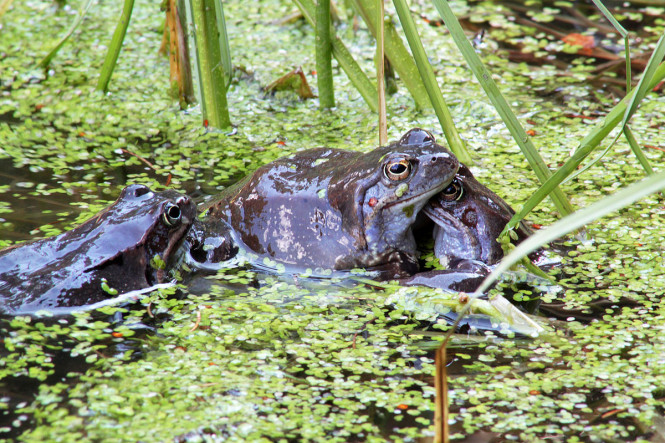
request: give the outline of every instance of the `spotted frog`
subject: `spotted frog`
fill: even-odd
[[[422,213],[435,223],[432,233],[434,240],[434,253],[446,270],[437,270],[420,273],[404,281],[405,284],[429,286],[472,293],[496,263],[503,257],[503,250],[497,238],[515,212],[503,199],[475,179],[468,167],[461,163],[458,171],[451,183],[444,189],[433,197],[423,209]],[[533,232],[521,222],[515,232],[518,244]],[[423,224],[427,230],[428,223]]]
[[[421,129],[412,129],[396,142],[366,153],[326,148],[309,149],[277,160],[260,168],[237,184],[223,191],[207,208],[201,223],[220,225],[222,242],[230,253],[217,255],[213,260],[222,260],[233,256],[235,249],[227,246],[237,240],[239,248],[257,255],[257,263],[273,262],[295,270],[349,270],[360,267],[375,272],[375,278],[388,279],[410,275],[418,271],[417,250],[411,226],[427,201],[448,186],[458,170],[458,161],[448,150],[437,144],[430,133]],[[201,250],[202,238],[193,240],[192,255],[207,265],[217,249],[213,247],[206,252]],[[210,234],[210,228],[196,230]]]

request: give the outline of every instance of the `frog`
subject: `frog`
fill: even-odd
[[[434,196],[423,209],[423,213],[435,223],[433,235],[435,241],[434,250],[435,255],[444,266],[448,266],[459,260],[475,260],[488,265],[494,265],[503,258],[503,249],[497,239],[515,212],[503,199],[477,180],[466,165],[460,164],[458,171],[451,183],[443,190]],[[516,244],[520,242],[532,234],[532,229],[521,222],[514,231]]]
[[[430,199],[423,209],[419,225],[425,232],[424,237],[431,236],[434,240],[434,254],[445,269],[422,272],[402,282],[407,285],[421,285],[462,292],[474,292],[491,270],[504,256],[503,248],[497,239],[504,228],[515,212],[508,203],[475,178],[468,166],[460,162],[457,173],[449,185]],[[514,242],[519,243],[532,234],[532,229],[521,221],[514,231]],[[535,259],[540,252],[531,255]]]
[[[31,314],[44,310],[87,306],[111,298],[115,295],[148,287],[166,280],[168,271],[182,255],[179,249],[196,216],[196,204],[187,196],[172,190],[155,192],[145,185],[133,184],[124,188],[115,202],[75,228],[58,235],[14,245],[0,251],[0,313],[10,315]]]
[[[254,263],[262,263],[296,273],[309,270],[314,275],[326,275],[329,270],[346,272],[359,268],[365,269],[375,278],[384,280],[411,275],[419,270],[418,251],[411,227],[421,210],[431,198],[449,185],[458,169],[459,161],[449,150],[438,144],[431,132],[416,127],[404,134],[398,141],[364,152],[334,148],[312,148],[281,158],[261,167],[241,181],[226,189],[212,201],[204,206],[202,223],[217,223],[221,228],[225,246],[237,242],[240,250],[255,255]],[[210,251],[203,253],[199,250],[202,264],[210,264]],[[218,254],[217,260],[229,259],[230,254]],[[201,240],[191,243],[201,245]]]

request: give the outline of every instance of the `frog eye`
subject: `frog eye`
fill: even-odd
[[[441,194],[446,201],[459,201],[462,197],[464,193],[464,190],[459,180],[456,177],[446,188],[441,191]]]
[[[180,208],[176,205],[171,203],[167,203],[163,215],[163,220],[166,225],[170,227],[177,225],[181,220],[181,212]]]
[[[411,163],[405,159],[400,160],[391,162],[387,164],[384,168],[384,173],[387,178],[392,181],[397,181],[402,180],[406,178],[410,175],[411,171]]]

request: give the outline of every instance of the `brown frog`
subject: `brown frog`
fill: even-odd
[[[459,170],[451,183],[442,191],[434,196],[422,210],[435,224],[433,234],[435,241],[434,251],[437,258],[445,267],[458,260],[476,260],[488,265],[496,264],[503,256],[503,251],[497,239],[505,226],[516,212],[500,197],[484,185],[477,181],[467,166],[460,164]],[[516,232],[519,243],[533,232],[521,222]]]
[[[446,270],[437,270],[420,273],[404,281],[405,284],[428,286],[466,292],[472,292],[478,287],[493,265],[503,258],[503,249],[496,239],[515,212],[503,199],[475,179],[468,167],[461,163],[458,171],[451,183],[443,190],[434,196],[423,209],[422,213],[435,223],[431,234],[434,238],[434,253]],[[515,232],[518,244],[532,233],[531,229],[521,223]],[[431,224],[423,220],[423,230],[431,229]]]
[[[448,150],[437,144],[431,134],[421,129],[413,129],[405,134],[399,141],[366,153],[326,148],[309,149],[277,160],[260,168],[240,182],[224,191],[208,206],[201,223],[214,223],[221,227],[219,243],[232,252],[228,240],[237,241],[239,248],[256,255],[255,264],[261,264],[268,260],[299,272],[309,268],[314,271],[329,269],[340,271],[362,268],[375,272],[375,277],[386,279],[410,275],[418,271],[417,252],[412,227],[417,215],[430,198],[448,186],[457,171],[458,161]],[[215,247],[202,252],[203,239],[192,240],[191,256],[205,267],[212,261],[227,259],[234,253],[218,254],[214,260]],[[210,235],[211,229],[197,229]]]
[[[116,202],[81,225],[60,235],[17,245],[0,251],[0,313],[9,314],[32,313],[42,309],[82,306],[110,298],[115,294],[145,288],[163,281],[166,277],[166,270],[174,264],[177,250],[195,218],[196,206],[188,197],[171,190],[154,192],[144,185],[130,185],[123,190]]]

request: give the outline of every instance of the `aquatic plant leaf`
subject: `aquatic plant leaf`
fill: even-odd
[[[630,205],[641,198],[665,188],[665,173],[657,173],[640,182],[632,184],[613,195],[604,198],[574,213],[535,233],[520,244],[499,263],[478,289],[476,294],[480,294],[488,289],[498,278],[501,274],[530,253],[558,238],[569,233],[610,213]]]
[[[286,91],[288,90],[296,92],[301,99],[315,98],[308,83],[305,75],[301,67],[298,67],[273,82],[264,88],[265,92]]]
[[[75,20],[65,35],[61,39],[58,43],[38,64],[39,67],[44,68],[48,67],[48,66],[57,53],[67,41],[78,27],[82,21],[93,1],[94,0],[87,0],[80,10]],[[8,7],[11,1],[7,4],[2,6]],[[2,17],[2,13],[0,13],[0,17]]]
[[[562,41],[567,44],[573,46],[578,46],[577,53],[582,55],[591,56],[592,54],[592,49],[596,46],[594,37],[589,35],[584,35],[577,33],[570,33],[562,38]]]
[[[528,136],[526,132],[517,119],[485,67],[466,36],[459,22],[446,1],[440,0],[434,0],[434,5],[445,22],[456,44],[470,68],[483,88],[524,155],[541,183],[545,183],[551,174],[545,163]],[[560,189],[553,187],[551,197],[557,208],[562,215],[570,214],[574,209]]]
[[[467,312],[487,316],[491,323],[493,330],[509,333],[518,333],[530,337],[534,337],[546,331],[544,327],[528,315],[521,311],[501,295],[497,295],[491,300],[481,299],[477,297],[460,297],[459,293],[437,290],[421,287],[404,287],[387,296],[386,304],[394,305],[398,309],[411,313],[417,319],[434,321],[443,316],[453,314],[453,318],[461,318]],[[451,331],[455,330],[454,326]]]

